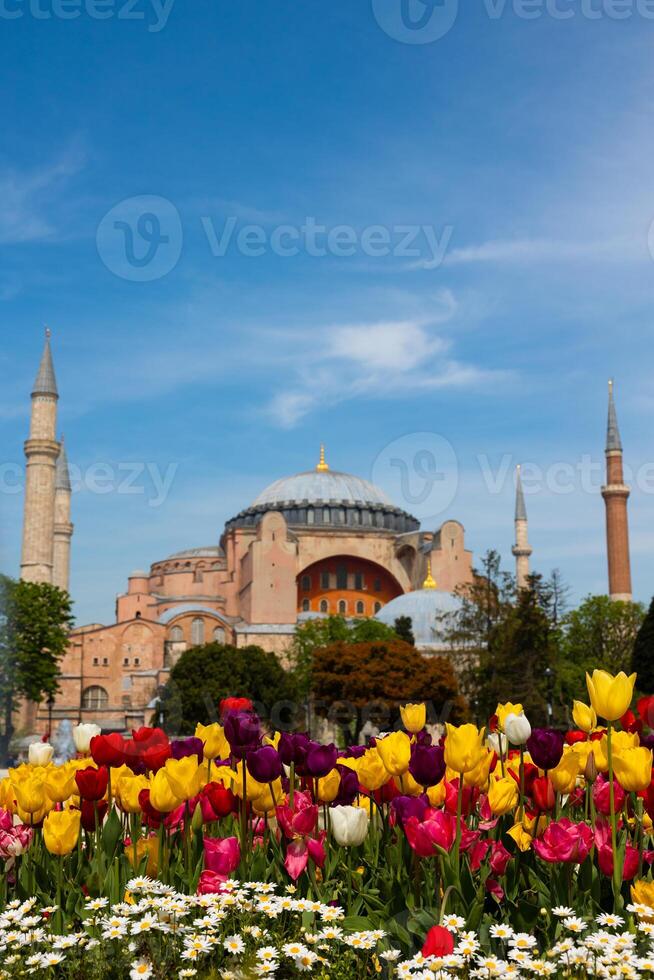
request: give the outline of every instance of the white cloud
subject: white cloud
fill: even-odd
[[[72,149],[50,164],[26,172],[9,169],[0,171],[0,244],[16,244],[53,238],[58,228],[52,218],[52,198],[56,188],[80,170],[83,162],[81,155],[77,150]]]
[[[454,249],[444,258],[444,265],[453,266],[477,263],[529,263],[537,261],[545,261],[549,262],[605,258],[611,260],[622,260],[644,252],[641,242],[639,250],[637,241],[625,237],[592,241],[569,241],[541,238],[505,240],[499,239]]]

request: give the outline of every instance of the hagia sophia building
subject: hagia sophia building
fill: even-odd
[[[254,644],[284,657],[298,623],[314,615],[341,614],[349,618],[374,616],[391,625],[399,615],[411,617],[417,647],[426,652],[440,650],[435,624],[437,614],[456,609],[460,601],[454,591],[472,581],[472,554],[465,546],[465,527],[455,519],[446,520],[437,531],[422,530],[416,518],[394,504],[381,489],[362,478],[330,469],[322,448],[316,468],[272,482],[249,506],[226,522],[219,543],[192,548],[155,561],[148,570],[130,574],[125,592],[117,597],[115,623],[75,627],[61,665],[60,689],[53,704],[30,705],[21,717],[23,731],[43,733],[63,719],[98,723],[104,731],[125,731],[148,723],[171,669],[186,648],[214,641],[242,646]],[[27,443],[21,578],[34,582],[49,582],[67,590],[74,527],[71,521],[71,485],[64,442],[57,438],[58,392],[49,332],[32,394],[31,426]],[[611,387],[607,444],[607,484],[602,491],[606,504],[610,594],[617,599],[631,598],[627,512],[628,489],[622,477],[622,451]],[[515,541],[516,578],[519,588],[526,585],[531,553],[524,496],[518,469],[516,484]]]

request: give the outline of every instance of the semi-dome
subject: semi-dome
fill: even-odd
[[[444,614],[456,613],[461,607],[461,599],[453,593],[432,588],[423,588],[399,596],[387,603],[376,615],[376,619],[392,627],[398,617],[410,617],[412,624],[412,629],[416,645],[420,649],[429,649],[436,650],[443,649],[445,645],[442,636]]]
[[[385,493],[371,482],[357,476],[330,469],[325,460],[324,448],[321,448],[320,460],[315,469],[277,480],[264,489],[249,506],[226,524],[226,530],[256,524],[263,514],[272,511],[280,512],[291,527],[320,526],[321,531],[342,529],[349,526],[362,530],[385,530],[402,533],[419,530],[420,525],[416,518],[394,505]]]

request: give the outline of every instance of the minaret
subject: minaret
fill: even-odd
[[[530,564],[529,560],[533,550],[528,541],[528,522],[525,502],[521,478],[521,469],[519,464],[516,468],[516,496],[515,519],[515,544],[511,550],[516,559],[516,582],[518,591],[529,587]]]
[[[56,436],[58,393],[50,345],[50,331],[46,330],[45,346],[32,395],[31,421],[29,437],[25,444],[26,466],[24,516],[21,568],[21,579],[33,582],[52,582],[53,572],[55,481],[57,461],[60,449]]]
[[[614,401],[613,380],[609,384],[609,398],[606,454],[606,485],[601,489],[605,503],[609,590],[610,597],[614,600],[632,601],[627,503],[631,489],[624,483],[623,466],[623,453]]]
[[[54,516],[53,584],[65,591],[69,591],[69,583],[71,542],[74,527],[71,521],[71,497],[72,491],[67,456],[63,436],[62,437],[56,467]]]

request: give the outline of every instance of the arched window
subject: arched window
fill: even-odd
[[[103,688],[99,686],[90,686],[83,691],[82,700],[82,708],[85,710],[101,710],[107,708],[109,700],[108,692]]]
[[[205,644],[205,629],[204,620],[200,618],[197,618],[192,621],[191,632],[191,641],[194,646]]]
[[[170,634],[170,641],[176,643],[183,642],[184,637],[182,628],[180,626],[176,626],[171,629]]]
[[[328,601],[324,599],[320,601],[320,612],[323,613],[327,613],[328,611]]]
[[[356,611],[357,615],[363,615],[364,613],[364,605],[363,601],[358,601],[356,604]]]
[[[309,591],[311,588],[311,577],[308,575],[303,575],[301,583],[303,591]]]
[[[213,637],[214,641],[221,644],[225,644],[226,636],[225,629],[222,627],[216,627],[213,633]]]
[[[374,607],[374,611],[376,615],[381,609],[383,605],[379,602],[375,602]]]
[[[338,610],[339,614],[343,615],[346,614],[347,609],[347,605],[345,600],[340,600],[338,604]]]
[[[310,600],[306,598],[302,600],[302,612],[306,612],[310,611]]]

